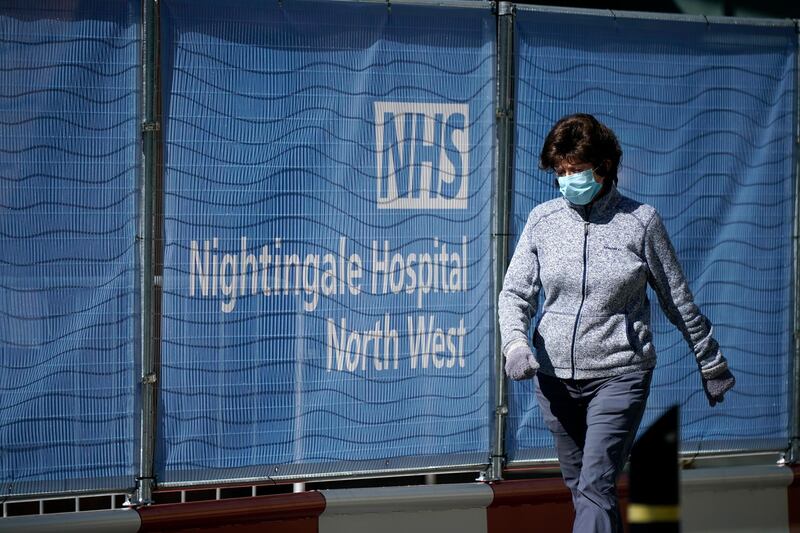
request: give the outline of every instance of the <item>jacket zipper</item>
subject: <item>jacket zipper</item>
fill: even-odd
[[[582,295],[575,321],[573,332],[571,347],[571,379],[575,379],[575,348],[577,329],[579,322],[586,295],[587,267],[588,260],[587,256],[588,244],[588,240],[589,222],[585,220],[584,225],[583,260]]]

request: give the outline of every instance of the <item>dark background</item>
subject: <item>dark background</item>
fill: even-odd
[[[794,0],[788,1],[772,0],[624,0],[591,1],[591,0],[534,1],[518,0],[517,3],[524,3],[553,6],[636,11],[643,11],[665,13],[678,13],[695,15],[749,17],[788,18],[800,18],[800,1]]]

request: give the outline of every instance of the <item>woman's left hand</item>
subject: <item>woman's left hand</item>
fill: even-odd
[[[732,388],[735,384],[735,378],[728,368],[722,374],[710,379],[703,378],[702,380],[704,391],[708,399],[710,407],[714,407],[718,403],[724,402],[724,394]]]

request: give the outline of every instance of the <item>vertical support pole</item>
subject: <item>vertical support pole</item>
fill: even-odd
[[[796,52],[795,106],[794,113],[795,123],[794,140],[795,172],[794,180],[795,190],[795,198],[793,240],[793,308],[793,338],[792,383],[790,442],[789,447],[785,460],[792,464],[800,463],[800,313],[797,308],[800,303],[800,143],[800,21],[795,20],[795,28],[797,32],[798,46]]]
[[[154,354],[153,327],[154,316],[153,307],[154,278],[153,273],[153,206],[155,178],[157,170],[157,144],[160,127],[156,119],[156,108],[157,88],[156,84],[157,18],[157,0],[143,0],[142,27],[142,114],[142,174],[139,229],[139,255],[141,263],[140,284],[140,363],[141,367],[140,394],[141,404],[139,416],[139,470],[136,479],[136,489],[131,502],[136,506],[148,505],[152,503],[155,432],[155,390],[157,378]]]
[[[508,227],[513,146],[513,75],[514,53],[513,49],[514,7],[513,3],[501,1],[497,6],[497,19],[498,57],[497,68],[498,84],[496,120],[498,149],[497,154],[497,173],[493,214],[493,253],[495,277],[495,293],[494,320],[497,325],[497,301],[507,267],[508,253]],[[494,350],[495,390],[495,412],[490,465],[488,470],[481,475],[481,479],[487,481],[502,480],[502,471],[505,458],[505,425],[508,412],[506,384],[499,331],[496,326]]]

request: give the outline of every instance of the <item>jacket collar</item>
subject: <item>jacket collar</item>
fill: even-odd
[[[570,211],[577,215],[583,221],[598,222],[610,218],[621,198],[621,194],[618,191],[616,185],[612,184],[607,193],[587,206],[583,206],[574,204],[562,197],[563,202],[570,208]]]

